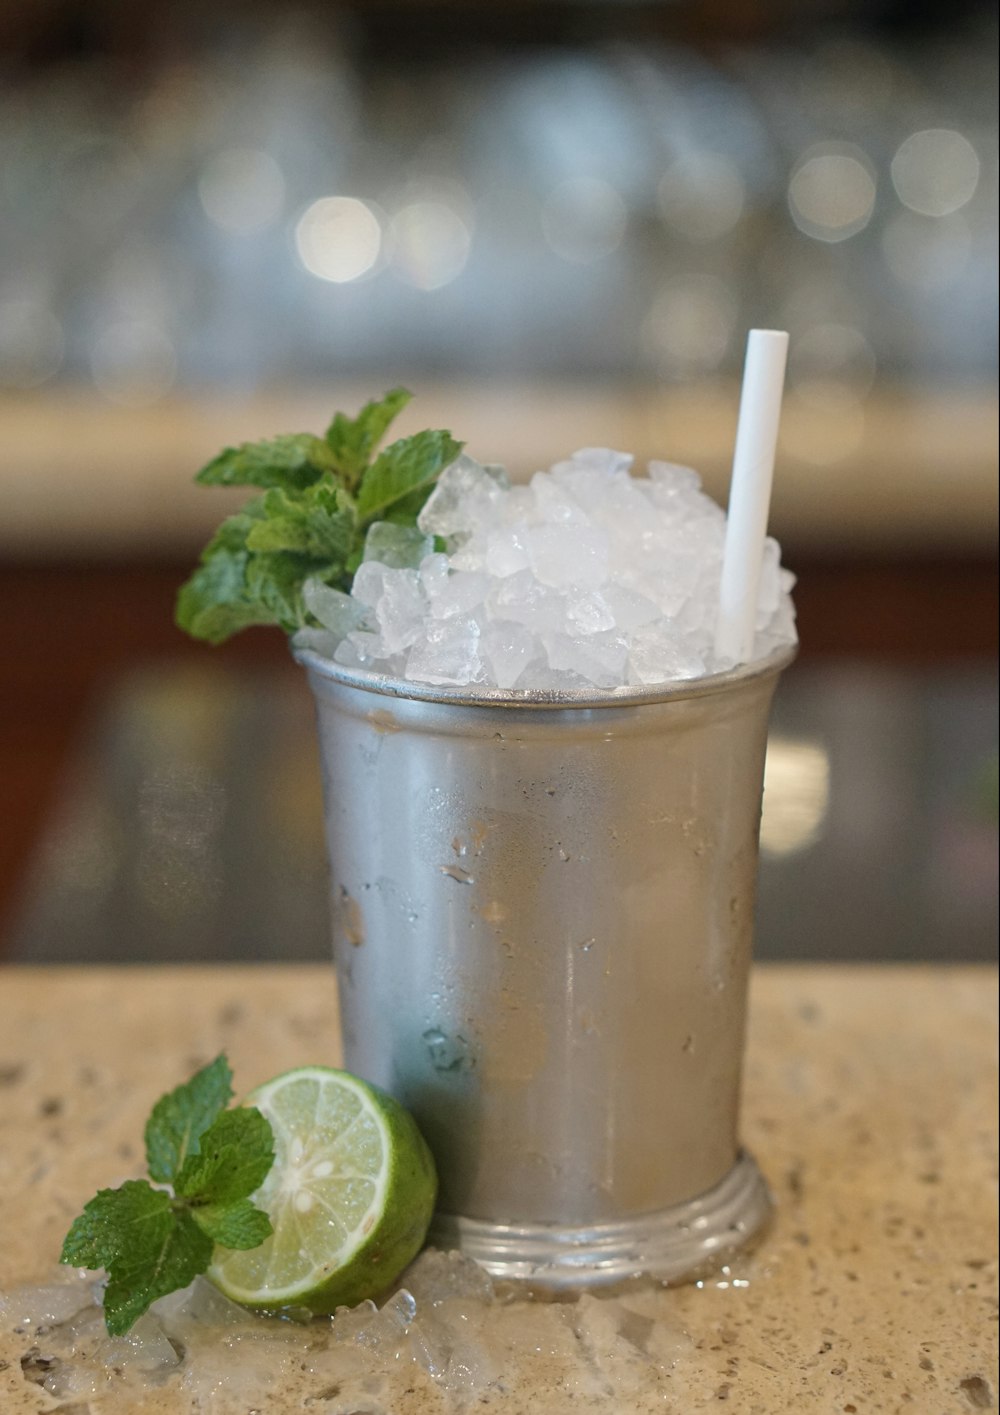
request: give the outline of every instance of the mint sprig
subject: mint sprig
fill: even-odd
[[[203,553],[199,567],[179,592],[176,613],[177,625],[195,637],[216,644],[248,626],[274,624],[290,633],[315,623],[303,600],[303,585],[311,578],[346,592],[362,556],[366,531],[375,520],[412,526],[441,472],[457,458],[463,447],[445,430],[427,430],[399,440],[375,455],[390,425],[412,396],[399,387],[367,405],[353,418],[337,412],[323,438],[310,434],[291,434],[223,450],[198,473],[196,480],[203,485],[252,486],[263,491],[223,523]]]
[[[249,1196],[261,1185],[275,1159],[271,1126],[258,1109],[247,1107],[226,1108],[232,1097],[232,1073],[222,1055],[156,1103],[145,1127],[147,1167],[152,1180],[171,1188],[156,1188],[146,1180],[130,1180],[117,1189],[101,1189],[73,1223],[63,1245],[60,1262],[91,1269],[104,1269],[109,1276],[104,1296],[105,1323],[110,1336],[123,1335],[156,1299],[187,1285],[209,1267],[216,1244],[235,1249],[254,1249],[273,1232],[267,1215],[252,1204]]]

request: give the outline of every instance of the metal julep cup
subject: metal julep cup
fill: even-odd
[[[620,1279],[641,1272],[678,1280],[723,1261],[758,1231],[770,1211],[767,1189],[754,1162],[739,1146],[738,1119],[767,725],[773,689],[791,650],[725,674],[652,688],[561,694],[424,686],[346,668],[302,651],[317,705],[331,878],[334,947],[346,1067],[395,1094],[414,1114],[438,1161],[441,1197],[429,1240],[468,1253],[497,1275],[561,1289]]]

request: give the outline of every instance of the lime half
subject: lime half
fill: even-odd
[[[287,1072],[256,1089],[246,1099],[269,1119],[275,1140],[275,1162],[253,1201],[270,1216],[274,1233],[255,1250],[237,1251],[217,1247],[208,1276],[231,1300],[265,1312],[301,1306],[315,1313],[330,1313],[339,1305],[353,1305],[387,1287],[420,1250],[431,1216],[436,1193],[436,1177],[432,1157],[411,1116],[391,1096],[345,1072],[320,1066]]]

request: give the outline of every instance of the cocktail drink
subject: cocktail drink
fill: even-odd
[[[743,1242],[767,1213],[766,1190],[751,1160],[739,1151],[737,1122],[768,706],[777,676],[796,646],[790,577],[766,531],[787,335],[750,332],[727,519],[690,469],[656,461],[634,477],[629,454],[586,447],[523,486],[511,486],[502,468],[473,461],[447,430],[426,430],[376,450],[411,395],[397,388],[350,417],[338,412],[323,435],[295,434],[224,450],[197,475],[207,485],[254,485],[262,492],[222,524],[178,598],[178,624],[213,644],[252,624],[280,624],[308,672],[318,706],[345,1064],[409,1107],[433,1148],[441,1182],[434,1240],[459,1246],[496,1272],[564,1287],[647,1271],[674,1278]]]
[[[741,671],[649,689],[555,695],[434,687],[371,677],[304,653],[318,708],[332,874],[334,938],[346,1066],[397,1095],[416,1117],[437,1159],[442,1189],[431,1241],[467,1251],[496,1273],[562,1286],[621,1278],[640,1270],[677,1278],[740,1246],[767,1216],[767,1195],[753,1162],[739,1151],[737,1124],[767,713],[777,674],[792,654],[786,648]]]
[[[739,1095],[768,710],[778,674],[795,652],[789,580],[773,541],[766,546],[747,661],[734,664],[716,644],[725,520],[688,470],[655,463],[647,480],[630,476],[627,456],[588,448],[523,487],[507,488],[497,471],[463,458],[445,472],[413,531],[383,528],[348,597],[312,587],[309,607],[328,628],[303,632],[295,643],[317,699],[330,857],[334,940],[346,1066],[396,1094],[416,1117],[437,1158],[441,1187],[432,1241],[469,1252],[496,1274],[561,1287],[620,1279],[642,1270],[675,1279],[739,1247],[759,1228],[769,1209],[763,1180],[738,1141]]]

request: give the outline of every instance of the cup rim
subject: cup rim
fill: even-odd
[[[416,682],[338,664],[309,649],[292,649],[293,656],[313,677],[383,697],[473,707],[533,710],[603,709],[647,705],[717,694],[754,681],[776,676],[797,657],[798,644],[774,650],[765,657],[716,674],[658,684],[608,689],[596,688],[578,691],[485,688],[474,685],[436,685]]]

